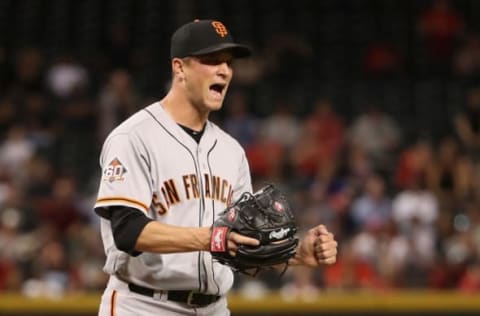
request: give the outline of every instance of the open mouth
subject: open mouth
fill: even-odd
[[[220,84],[216,83],[218,84],[213,84],[210,86],[210,90],[221,95],[223,91],[225,88],[225,84]]]

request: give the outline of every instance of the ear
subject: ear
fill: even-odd
[[[184,78],[184,61],[178,58],[173,58],[172,61],[172,71],[175,77],[180,78],[178,79],[183,80]]]

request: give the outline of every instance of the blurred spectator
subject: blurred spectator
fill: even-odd
[[[47,99],[43,94],[37,92],[35,93],[30,93],[24,97],[23,111],[23,119],[25,126],[28,131],[28,138],[38,150],[46,150],[51,149],[55,140],[54,122],[55,120],[54,112],[51,105]]]
[[[12,176],[19,174],[25,163],[32,157],[35,152],[35,147],[27,137],[27,130],[23,126],[17,125],[19,126],[14,126],[9,129],[7,136],[4,142],[0,144],[0,166],[3,168]]]
[[[453,62],[453,73],[459,76],[464,77],[478,78],[480,75],[480,36],[476,33],[470,33],[466,38],[460,45],[460,46],[455,52]]]
[[[40,201],[38,205],[38,214],[41,224],[52,228],[62,236],[66,233],[71,226],[82,220],[81,213],[77,204],[77,192],[75,179],[68,176],[59,176],[54,181],[51,194]]]
[[[477,249],[473,248],[474,244],[473,243],[469,220],[465,214],[457,214],[454,219],[455,234],[452,234],[449,238],[445,240],[443,245],[447,260],[450,264],[455,265],[461,265],[462,268],[471,263]]]
[[[466,269],[468,265],[474,263],[474,258],[473,256],[474,252],[471,241],[471,235],[466,231],[458,230],[443,241],[441,245],[442,249],[442,253],[445,261],[443,274],[445,274],[445,278],[442,285],[445,287],[453,288],[458,286],[464,276],[466,276]]]
[[[369,45],[363,58],[363,65],[365,73],[372,76],[378,77],[385,78],[398,73],[401,69],[401,58],[398,52],[394,48],[392,44],[386,41],[374,41]]]
[[[472,240],[472,244],[474,251],[474,255],[477,260],[480,256],[480,203],[476,200],[472,200],[465,208],[465,214],[468,219],[468,231],[470,232]]]
[[[279,100],[274,106],[273,112],[266,118],[263,121],[260,128],[264,137],[279,144],[286,149],[294,145],[297,141],[299,136],[300,126],[299,122],[296,116],[292,113],[293,105],[284,100]]]
[[[444,217],[444,223],[440,228],[437,241],[439,250],[438,257],[433,270],[431,286],[439,288],[453,288],[460,287],[462,291],[468,292],[475,291],[475,267],[478,256],[479,244],[478,234],[479,222],[479,203],[471,200],[461,206],[456,208],[456,212],[449,212],[449,217]],[[469,266],[472,264],[473,268],[470,272]]]
[[[233,67],[235,75],[233,79],[232,83],[243,88],[253,87],[256,84],[264,77],[266,64],[269,57],[262,58],[262,56],[254,55],[249,58],[234,60]]]
[[[444,202],[462,201],[471,196],[473,179],[472,180],[473,171],[471,162],[460,150],[458,142],[453,137],[447,136],[441,140],[435,153],[434,158],[427,166],[427,176],[428,186],[431,191],[436,194],[440,201]]]
[[[121,68],[124,69],[128,68],[131,64],[131,59],[130,55],[132,46],[131,45],[131,36],[130,31],[128,25],[120,23],[114,23],[108,26],[108,32],[106,42],[106,49],[110,68],[115,69]]]
[[[9,55],[5,46],[0,46],[0,86],[6,87],[9,83],[11,79],[10,77],[11,75],[11,71],[8,58],[9,58]]]
[[[478,293],[480,290],[480,262],[474,262],[473,264],[469,265],[466,269],[465,273],[459,281],[458,286],[459,292],[467,294]]]
[[[461,144],[470,156],[476,162],[480,162],[480,87],[476,87],[468,90],[466,97],[465,107],[456,114],[454,119],[454,123],[456,134],[459,138]]]
[[[22,290],[23,294],[29,297],[46,297],[56,299],[60,298],[65,295],[68,289],[70,281],[68,259],[64,247],[60,241],[53,239],[46,242],[41,249],[37,258],[33,277],[29,279],[25,282]]]
[[[308,125],[316,137],[317,139],[317,146],[322,147],[327,160],[336,159],[343,147],[345,140],[345,129],[343,120],[334,110],[331,100],[320,97],[314,100],[312,108],[312,113],[307,116],[302,125]]]
[[[292,269],[291,273],[293,276],[291,281],[284,284],[280,290],[280,294],[284,300],[289,301],[295,300],[314,301],[316,300],[320,291],[319,285],[315,281],[315,271],[311,268],[305,267],[301,267]]]
[[[480,136],[480,87],[475,87],[467,91],[466,100],[465,107],[456,114],[454,118],[454,123],[456,135],[459,139],[461,146],[473,163],[472,170],[473,183],[472,184],[473,193],[477,198],[480,197]]]
[[[428,56],[432,61],[436,62],[435,66],[441,66],[441,63],[446,63],[442,66],[449,66],[449,60],[460,37],[464,29],[464,19],[452,6],[450,0],[433,0],[431,4],[425,11],[421,13],[418,19],[418,31],[419,35],[423,40]]]
[[[41,91],[44,85],[42,79],[45,61],[42,53],[39,49],[33,48],[24,48],[19,50],[13,55],[15,56],[14,65],[14,76],[10,91],[17,97],[21,97],[23,93],[26,93],[34,91]]]
[[[59,110],[57,132],[57,137],[55,147],[55,153],[52,160],[53,160],[60,173],[66,173],[74,175],[77,179],[81,189],[87,184],[93,172],[98,167],[98,161],[95,157],[99,150],[99,145],[97,141],[97,130],[98,126],[97,119],[98,114],[91,99],[82,97],[78,97],[65,102]]]
[[[373,168],[375,167],[370,160],[367,153],[363,147],[351,144],[346,146],[346,149],[343,156],[347,157],[346,158],[345,167],[348,180],[353,190],[355,195],[359,194],[363,189],[367,180],[374,172]]]
[[[298,34],[286,32],[273,33],[264,44],[265,58],[265,74],[269,81],[274,83],[275,87],[279,85],[280,89],[287,88],[291,81],[299,77],[303,68],[304,67],[309,65],[309,61],[315,56],[314,53],[313,48],[310,43]]]
[[[9,183],[6,194],[0,206],[0,265],[3,265],[4,271],[8,271],[9,275],[4,275],[0,283],[3,283],[7,290],[19,290],[25,277],[29,275],[30,269],[33,265],[38,250],[42,245],[43,240],[34,229],[37,225],[37,219],[34,213],[28,207],[28,202],[20,189],[12,183]]]
[[[311,125],[302,125],[298,140],[290,151],[290,159],[295,170],[296,175],[300,178],[312,178],[320,167],[322,165],[328,164],[327,155],[324,148],[319,146],[317,141],[316,132]]]
[[[365,111],[356,116],[353,120],[348,132],[348,137],[351,144],[364,149],[372,163],[379,169],[388,171],[391,167],[393,161],[393,157],[399,147],[401,139],[401,132],[393,117],[384,112],[381,108],[373,104],[369,104]]]
[[[375,268],[371,263],[355,253],[352,249],[352,243],[346,241],[342,243],[340,255],[337,261],[334,265],[329,266],[324,269],[324,278],[326,287],[332,289],[342,289],[346,290],[365,289],[373,290],[382,288],[383,286],[382,282],[377,273]]]
[[[21,274],[16,268],[14,263],[3,258],[0,258],[0,291],[18,291],[20,288],[21,282],[20,278]]]
[[[428,282],[428,277],[431,266],[434,262],[435,256],[435,246],[436,236],[435,225],[439,215],[439,203],[435,195],[426,189],[425,177],[419,176],[404,190],[399,192],[393,199],[392,212],[392,217],[399,229],[400,234],[404,235],[408,240],[408,259],[404,265],[405,273],[404,286],[411,287],[424,287]]]
[[[404,232],[409,232],[411,228],[412,228],[418,224],[432,227],[438,216],[438,201],[435,195],[426,189],[425,177],[417,176],[406,189],[399,191],[393,200],[392,211],[392,215],[395,222],[400,225],[401,229],[405,229]]]
[[[136,91],[129,73],[125,70],[113,70],[107,83],[99,93],[99,107],[100,113],[98,114],[99,118],[98,126],[99,134],[99,141],[101,144],[106,137],[117,124],[125,119],[136,111],[141,106],[139,97]]]
[[[19,108],[13,99],[13,97],[8,95],[3,97],[0,96],[0,136],[3,140],[6,135],[8,130],[14,125],[18,125],[19,115]]]
[[[263,131],[260,131],[255,139],[251,142],[249,146],[245,148],[247,159],[248,159],[252,176],[267,181],[274,181],[276,182],[281,181],[286,167],[285,154],[285,149],[282,144],[273,139],[266,136]]]
[[[338,216],[340,221],[344,221],[341,224],[345,230],[349,231],[351,229],[348,216],[349,207],[351,205],[354,192],[351,184],[349,181],[340,171],[338,163],[332,161],[331,163],[322,165],[318,170],[310,185],[310,189],[325,190],[326,200],[329,206]]]
[[[95,130],[97,127],[97,111],[95,111],[95,106],[91,99],[86,97],[77,97],[64,102],[58,107],[59,131],[69,135],[60,135],[63,136],[70,137],[74,135],[87,134],[90,141],[90,137],[95,135]]]
[[[379,241],[377,251],[377,270],[383,281],[386,287],[397,288],[403,287],[406,283],[404,282],[407,264],[412,258],[411,244],[409,241],[408,236],[400,233],[399,228],[393,220],[390,220],[379,232],[377,236]]]
[[[85,225],[78,223],[70,228],[68,232],[68,238],[65,243],[66,255],[67,253],[70,265],[69,274],[71,281],[69,288],[73,290],[81,291],[85,290],[90,291],[99,291],[103,289],[105,284],[108,280],[108,276],[102,270],[104,264],[103,251],[98,245],[99,236],[100,232],[98,227],[94,226],[89,223]]]
[[[373,174],[367,178],[363,194],[353,200],[351,211],[351,215],[357,230],[361,230],[367,226],[371,225],[386,226],[391,219],[392,203],[391,199],[386,194],[385,182],[380,175]]]
[[[426,177],[428,166],[432,163],[433,155],[432,148],[430,142],[424,139],[420,139],[409,145],[401,151],[395,170],[395,189],[405,189],[411,185],[418,177]]]
[[[226,101],[225,107],[227,112],[227,114],[224,120],[224,126],[225,130],[241,144],[244,148],[248,148],[254,142],[256,135],[256,131],[259,125],[259,120],[255,117],[251,111],[249,102],[246,93],[240,90],[232,91]]]
[[[18,232],[30,232],[37,228],[38,224],[38,218],[31,200],[24,190],[22,184],[13,177],[11,178],[16,180],[14,181],[6,181],[4,184],[4,188],[5,192],[0,205],[0,211],[9,211],[8,214],[13,215],[8,219],[16,218],[15,225],[13,225]]]
[[[34,206],[38,201],[38,200],[50,194],[54,176],[54,166],[46,158],[39,155],[35,155],[24,164],[24,168],[21,174],[18,175],[18,179],[25,193],[29,198],[29,202]]]
[[[296,192],[297,198],[295,201],[293,209],[296,214],[298,224],[301,229],[308,226],[309,223],[316,222],[321,222],[334,231],[340,233],[342,230],[340,226],[340,216],[329,202],[328,183],[317,181],[312,183],[308,189]]]
[[[21,217],[18,210],[10,208],[3,208],[0,212],[0,253],[2,254],[0,257],[0,291],[5,290],[17,290],[20,288],[22,280],[21,279],[22,275],[20,270],[17,266],[17,261],[21,255],[23,255],[22,251],[18,249],[19,241],[18,230],[20,225]],[[11,246],[15,244],[15,248]],[[29,259],[27,256],[25,259]]]
[[[49,91],[56,97],[63,100],[75,95],[78,96],[83,94],[87,88],[89,83],[88,72],[71,54],[63,54],[58,56],[54,62],[47,71],[46,77],[46,81]]]
[[[328,170],[335,170],[338,166],[340,162],[336,160],[344,143],[344,127],[342,119],[334,112],[330,100],[321,98],[315,100],[312,113],[307,115],[303,122],[301,122],[301,128],[298,140],[291,151],[291,160],[293,165],[298,171],[299,176],[314,177],[316,173],[321,173]]]

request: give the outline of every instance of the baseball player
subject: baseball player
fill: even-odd
[[[244,192],[252,190],[249,168],[245,154],[238,142],[208,120],[209,112],[220,109],[232,77],[232,60],[250,55],[250,48],[234,42],[228,29],[219,21],[197,20],[180,27],[171,38],[172,86],[163,99],[144,108],[126,120],[111,132],[104,143],[100,158],[102,173],[95,210],[101,218],[101,231],[106,257],[104,271],[111,276],[101,300],[99,316],[150,315],[230,315],[225,296],[234,281],[231,269],[213,260],[210,251],[212,225],[217,215]],[[306,265],[314,267],[335,262],[338,244],[324,226],[320,225],[311,229],[299,243],[295,257],[290,259],[290,265]],[[256,246],[260,241],[232,232],[228,238],[228,250],[233,256],[239,244]]]

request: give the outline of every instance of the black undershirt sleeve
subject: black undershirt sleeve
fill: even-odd
[[[108,208],[109,218],[115,244],[118,249],[127,253],[132,256],[137,256],[142,254],[134,248],[139,235],[147,224],[153,220],[149,218],[141,211],[137,209],[124,206],[110,206]],[[100,211],[95,210],[98,214]],[[106,213],[106,210],[101,211]]]

